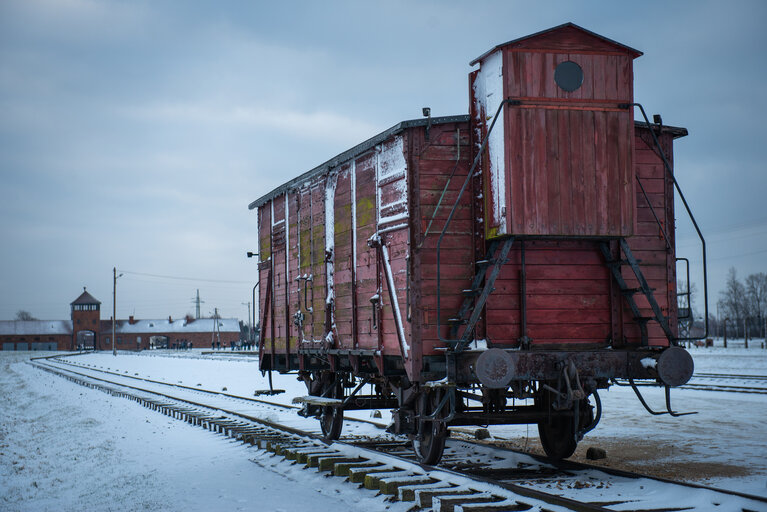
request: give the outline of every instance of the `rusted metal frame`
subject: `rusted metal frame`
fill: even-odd
[[[670,329],[667,320],[664,316],[641,270],[628,245],[627,239],[621,238],[619,242],[628,262],[638,281],[641,289],[648,301],[655,316],[655,320],[659,323],[671,344],[675,344],[676,337]]]
[[[382,409],[396,409],[399,405],[396,399],[389,399],[371,395],[366,395],[362,396],[358,396],[351,400],[345,401],[344,405],[342,406],[344,410],[359,410]]]
[[[602,242],[598,245],[606,261],[606,265],[611,272],[615,281],[618,285],[622,295],[625,299],[631,309],[632,315],[639,325],[641,334],[641,346],[645,347],[649,346],[649,342],[646,323],[646,319],[643,318],[639,309],[631,294],[627,292],[631,291],[630,290],[621,273],[621,264],[619,260],[614,259],[610,249],[606,242]],[[618,258],[620,257],[620,253],[618,253]]]
[[[510,411],[493,413],[484,411],[480,409],[473,411],[465,411],[460,413],[456,413],[449,423],[449,426],[471,426],[525,424],[534,424],[539,422],[548,418],[549,410],[543,410],[540,406],[530,405],[528,406],[518,406]],[[572,411],[562,413],[563,416],[572,416]]]
[[[596,381],[598,387],[606,387],[608,381],[619,378],[624,379],[629,376],[642,379],[657,379],[657,373],[643,365],[641,361],[646,358],[658,359],[663,352],[659,350],[648,350],[644,351],[607,349],[595,350],[537,350],[521,351],[514,349],[491,349],[502,350],[509,356],[509,383],[516,381],[549,381],[556,380],[561,376],[563,366],[573,362],[579,370],[581,382],[591,380]],[[462,387],[478,382],[476,372],[479,357],[488,351],[465,351],[456,355],[457,362],[457,384]]]
[[[487,132],[469,170],[465,181],[462,186],[440,234],[437,245],[436,257],[437,275],[437,335],[440,340],[446,343],[454,343],[461,340],[452,340],[442,337],[441,332],[441,318],[440,320],[441,306],[440,275],[440,263],[441,245],[448,228],[456,212],[461,199],[485,150],[489,141],[489,137],[495,125],[504,106],[516,106],[520,105],[520,101],[508,98],[504,100],[500,103]]]
[[[345,398],[341,407],[345,408],[348,403],[359,391],[364,385],[370,382],[370,380],[366,378],[367,379],[362,379],[360,382],[349,395]]]
[[[670,240],[663,225],[655,211],[638,175],[635,176],[637,182],[644,197],[647,203],[650,208],[651,212],[657,223],[663,235],[664,241],[669,252],[673,250],[670,244]]]
[[[692,341],[701,340],[707,338],[709,333],[708,295],[707,290],[707,267],[706,244],[705,240],[695,218],[677,181],[672,170],[669,162],[662,148],[654,130],[650,129],[650,134],[662,160],[667,174],[672,180],[692,223],[701,242],[702,252],[702,257],[704,289],[704,321],[705,325],[704,332],[701,337],[677,338],[676,341]],[[652,126],[642,105],[638,103],[631,103],[618,105],[622,108],[638,107],[648,127]]]

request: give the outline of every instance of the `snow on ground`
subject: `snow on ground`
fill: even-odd
[[[244,510],[277,511],[335,510],[398,511],[410,507],[402,503],[387,503],[372,491],[360,490],[342,481],[294,466],[264,452],[149,410],[133,402],[83,387],[34,368],[22,362],[41,353],[18,353],[0,352],[0,390],[0,511],[107,511],[111,510],[180,511]],[[161,359],[119,354],[116,361],[156,361]]]
[[[0,353],[2,399],[0,416],[0,509],[16,510],[133,509],[156,510],[306,510],[308,506],[361,510],[397,510],[406,504],[390,504],[334,479],[303,471],[255,450],[145,409],[134,403],[81,387],[22,363],[38,353]],[[604,410],[601,424],[582,441],[573,459],[584,460],[589,445],[607,449],[608,458],[597,463],[678,479],[703,482],[730,489],[767,496],[767,396],[690,390],[673,390],[671,403],[678,411],[698,411],[698,414],[676,418],[648,415],[629,388],[614,387],[601,393]],[[183,352],[163,351],[112,354],[108,352],[72,357],[73,361],[132,375],[246,396],[268,387],[268,379],[260,374],[256,357],[218,355],[216,359],[204,358],[199,350]],[[747,349],[741,348],[691,348],[697,372],[767,375],[767,352],[756,342]],[[495,438],[510,438],[510,444],[540,452],[535,426],[504,426],[489,429]],[[306,394],[305,387],[292,375],[274,375],[274,386],[288,392],[265,399],[289,405],[294,397]],[[649,402],[656,410],[663,407],[663,394],[658,390],[643,388]],[[361,410],[353,415],[369,420],[373,413]],[[388,424],[389,411],[381,411],[384,417],[377,421]]]

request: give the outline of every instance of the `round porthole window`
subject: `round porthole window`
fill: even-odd
[[[582,68],[577,63],[570,61],[566,61],[557,65],[555,72],[555,81],[560,88],[568,92],[573,92],[582,86],[584,76]]]

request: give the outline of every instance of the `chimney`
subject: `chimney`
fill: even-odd
[[[172,323],[173,321],[171,316],[169,314],[169,323]]]
[[[195,319],[191,315],[187,314],[185,318],[186,325],[192,323]]]
[[[129,324],[132,325],[136,323],[136,322],[133,315],[130,315],[129,318]]]

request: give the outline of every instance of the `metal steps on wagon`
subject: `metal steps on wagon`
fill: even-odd
[[[475,263],[475,274],[469,289],[463,290],[464,300],[456,316],[447,320],[450,325],[450,337],[455,338],[458,334],[459,330],[462,325],[466,326],[461,336],[454,343],[454,350],[460,351],[467,346],[471,339],[474,330],[489,295],[493,292],[495,282],[500,273],[502,266],[506,263],[509,252],[514,241],[513,237],[500,240],[494,240],[490,242],[486,256]],[[486,275],[488,268],[490,272]],[[482,286],[483,278],[485,282]]]
[[[649,341],[647,325],[649,321],[655,321],[660,325],[670,344],[675,344],[676,338],[668,325],[668,318],[664,316],[651,288],[642,272],[638,261],[633,255],[625,238],[621,238],[618,243],[625,259],[616,259],[613,255],[607,242],[601,242],[599,246],[613,277],[630,308],[634,319],[640,328],[642,346],[649,346]],[[653,312],[653,316],[646,316],[641,313],[634,296],[640,293],[645,296]],[[629,287],[623,277],[622,271],[623,265],[629,265],[639,285],[638,289]]]

